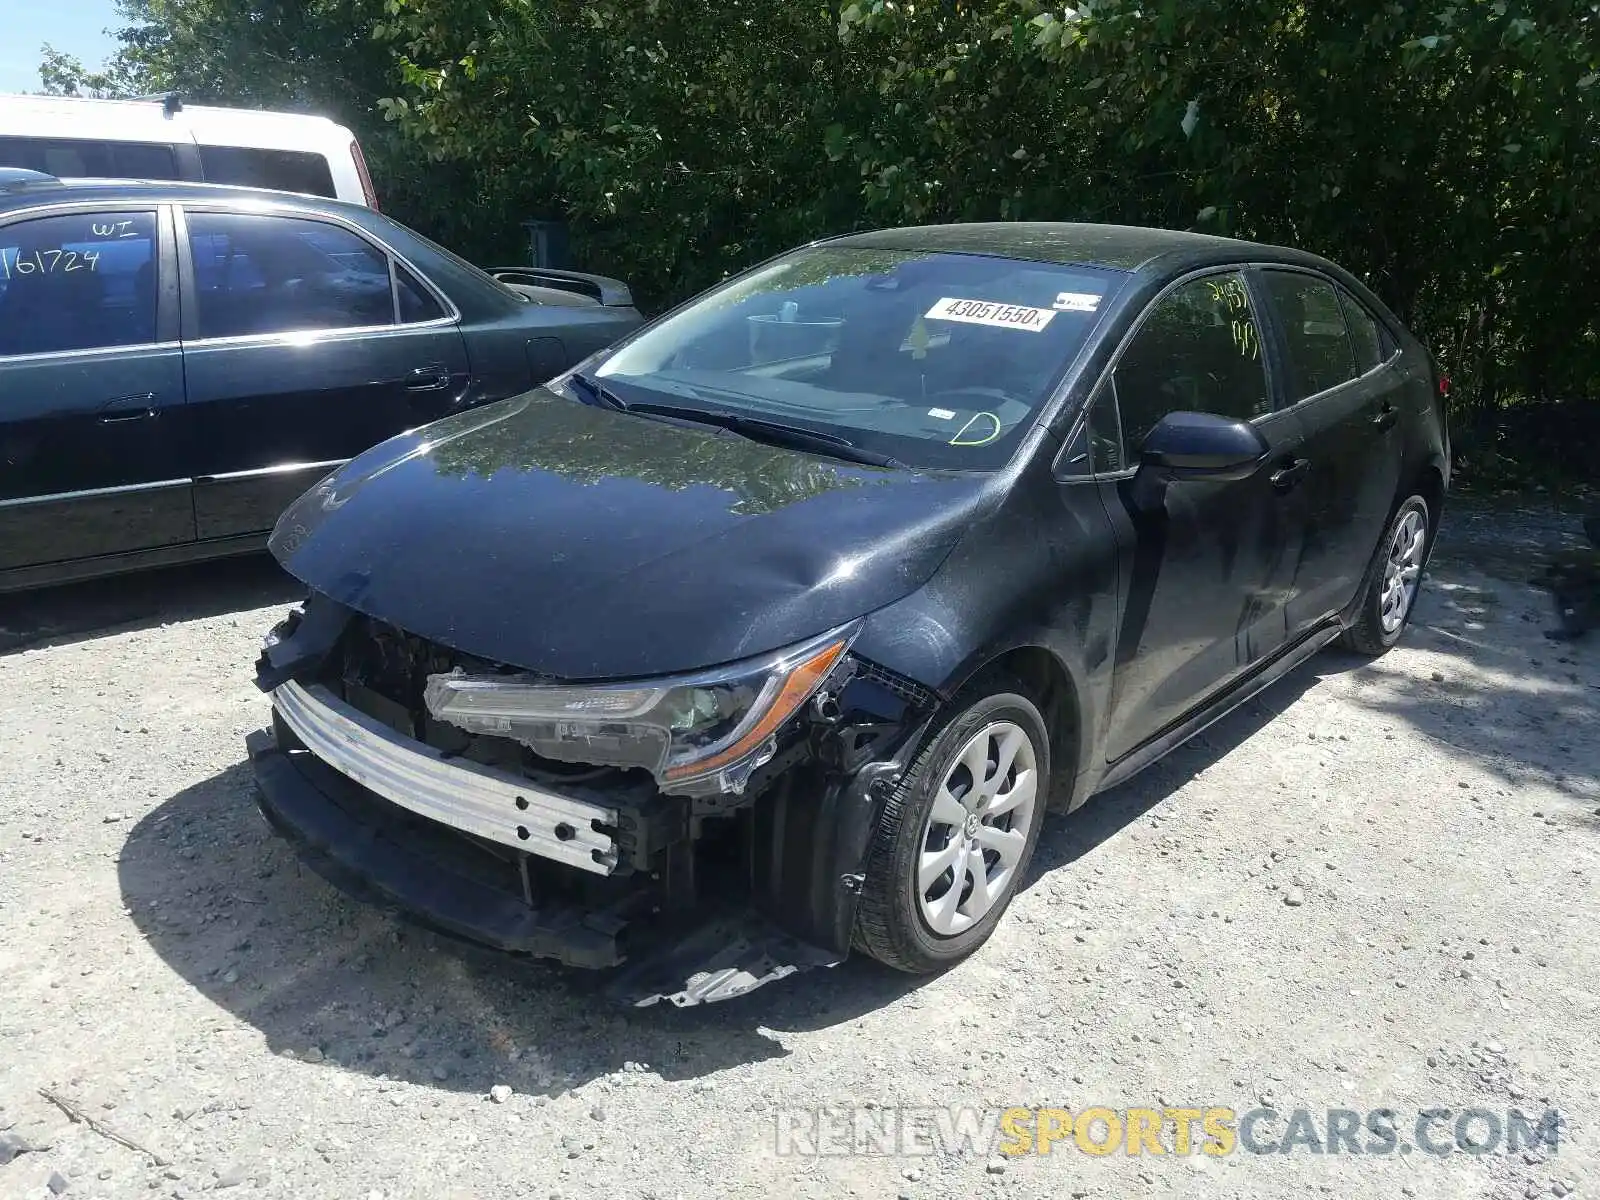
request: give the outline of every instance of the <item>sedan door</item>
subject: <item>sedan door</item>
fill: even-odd
[[[178,315],[175,258],[167,210],[135,207],[101,210],[73,208],[0,224],[0,574],[24,583],[69,561],[180,546],[195,538],[190,485],[182,461],[177,422],[184,400],[183,364],[176,336]]]
[[[266,533],[286,506],[334,467],[383,440],[447,414],[468,389],[471,375],[464,343],[445,299],[396,258],[351,226],[324,215],[226,211],[196,205],[180,216],[179,257],[185,279],[184,348],[197,532],[202,540]]]
[[[1304,522],[1296,487],[1302,467],[1300,428],[1290,414],[1275,411],[1252,297],[1240,273],[1228,272],[1185,281],[1156,302],[1124,347],[1110,379],[1096,401],[1096,469],[1121,550],[1119,574],[1124,598],[1109,711],[1106,759],[1113,761],[1158,736],[1283,647],[1288,633],[1284,608]],[[1203,412],[1252,422],[1269,445],[1269,454],[1255,473],[1239,480],[1172,480],[1154,502],[1138,495],[1133,480],[1143,439],[1165,415],[1177,411]]]
[[[1264,268],[1258,275],[1270,306],[1285,366],[1285,398],[1305,440],[1307,525],[1287,608],[1290,632],[1305,632],[1345,608],[1354,596],[1386,526],[1399,488],[1402,455],[1398,425],[1401,383],[1393,371],[1380,364],[1382,339],[1374,320],[1324,276],[1302,271]]]

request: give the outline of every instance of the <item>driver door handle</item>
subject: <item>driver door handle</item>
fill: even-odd
[[[1288,492],[1294,488],[1310,469],[1311,463],[1309,459],[1295,458],[1291,462],[1277,470],[1269,478],[1274,489],[1280,492]]]
[[[1370,423],[1375,427],[1381,430],[1386,430],[1394,426],[1398,420],[1398,410],[1390,403],[1385,401],[1378,409],[1376,413],[1371,419]]]

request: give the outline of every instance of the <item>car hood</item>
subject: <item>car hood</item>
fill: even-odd
[[[698,669],[765,652],[826,630],[903,597],[927,581],[986,502],[988,477],[860,467],[756,442],[713,428],[671,424],[582,405],[542,389],[407,433],[370,450],[306,493],[279,519],[270,547],[285,569],[309,586],[356,610],[457,650],[550,676],[581,680],[638,677]]]

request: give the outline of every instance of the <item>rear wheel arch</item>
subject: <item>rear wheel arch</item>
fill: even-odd
[[[1420,495],[1427,505],[1429,514],[1429,531],[1430,541],[1437,533],[1442,515],[1446,487],[1443,474],[1438,465],[1430,462],[1422,466],[1412,477],[1409,483],[1402,487],[1395,499],[1395,510],[1411,495]]]

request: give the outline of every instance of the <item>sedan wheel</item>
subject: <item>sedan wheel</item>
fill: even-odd
[[[971,737],[938,789],[925,825],[917,882],[922,916],[934,933],[944,936],[956,935],[986,916],[999,897],[1008,895],[1027,843],[1038,787],[1037,763],[1029,735],[1013,722],[995,722]]]
[[[987,940],[1016,890],[1031,857],[1049,798],[1050,745],[1042,715],[1016,682],[992,679],[971,688],[951,706],[952,715],[930,733],[917,759],[885,806],[870,848],[856,924],[856,944],[881,961],[908,972],[931,972],[963,958]]]
[[[1396,643],[1409,619],[1418,591],[1429,548],[1430,518],[1426,501],[1420,495],[1412,495],[1400,505],[1375,553],[1368,575],[1369,582],[1356,619],[1345,631],[1342,642],[1347,649],[1369,656],[1381,655]]]
[[[1397,521],[1389,545],[1380,600],[1380,619],[1385,633],[1395,633],[1405,621],[1415,598],[1424,560],[1427,533],[1426,512],[1413,507],[1403,512]]]

